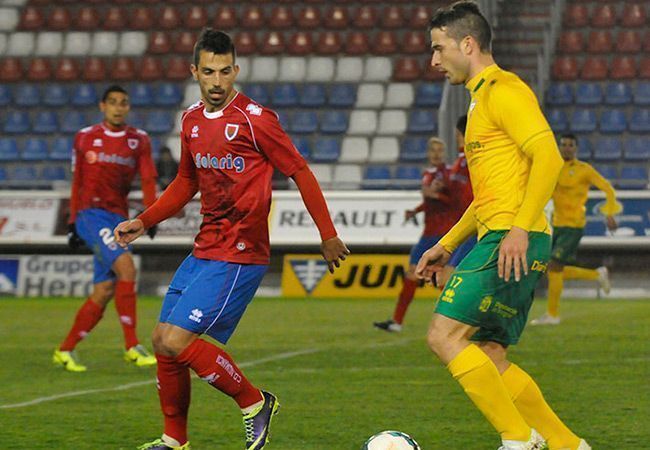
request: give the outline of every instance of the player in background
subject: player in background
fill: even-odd
[[[414,297],[416,289],[420,286],[421,282],[415,275],[415,267],[423,253],[434,245],[451,227],[457,218],[454,213],[454,208],[449,187],[449,169],[445,163],[445,146],[443,141],[436,137],[431,137],[428,142],[427,155],[429,166],[422,174],[421,190],[423,201],[414,210],[405,210],[405,221],[411,219],[419,213],[424,211],[424,230],[418,242],[412,247],[409,258],[409,264],[392,318],[385,321],[372,323],[376,328],[390,332],[400,332],[406,312]]]
[[[612,232],[618,227],[614,216],[618,207],[613,186],[589,164],[577,159],[578,141],[574,134],[563,134],[560,138],[560,151],[565,161],[552,197],[554,207],[552,219],[553,231],[551,260],[548,266],[548,295],[547,312],[540,317],[531,321],[531,325],[556,325],[560,323],[559,306],[564,280],[574,279],[598,281],[604,292],[609,294],[610,286],[608,269],[604,266],[596,269],[576,267],[576,254],[586,221],[586,205],[589,188],[595,186],[606,194],[606,202],[602,209],[606,217],[606,226]]]
[[[508,360],[508,347],[517,343],[525,325],[537,282],[544,272],[550,257],[550,231],[543,209],[551,196],[563,164],[552,132],[531,89],[514,74],[503,70],[495,64],[491,51],[491,28],[474,2],[462,1],[437,10],[430,23],[432,65],[443,73],[452,85],[464,84],[471,96],[465,140],[465,150],[473,187],[474,200],[457,224],[433,247],[423,255],[416,268],[416,275],[428,280],[443,267],[457,247],[475,232],[479,242],[458,266],[440,295],[428,332],[428,344],[501,437],[501,450],[590,449],[589,445],[573,433],[558,417],[546,402],[535,381],[522,369]]]
[[[118,246],[113,237],[112,229],[128,217],[128,204],[127,197],[136,173],[140,174],[145,207],[155,201],[157,175],[151,154],[151,145],[147,132],[127,125],[126,120],[130,107],[128,93],[119,85],[112,85],[105,90],[99,106],[104,116],[103,122],[80,130],[75,136],[72,161],[73,181],[71,190],[68,241],[71,248],[78,249],[84,244],[94,253],[94,283],[92,293],[78,311],[73,324],[66,338],[54,352],[53,362],[72,372],[86,372],[86,367],[80,364],[73,351],[80,340],[86,337],[100,320],[109,301],[115,296],[115,305],[124,334],[125,350],[124,358],[138,366],[148,366],[156,364],[156,360],[139,342],[136,332],[136,294],[135,290],[136,270],[130,250]],[[148,231],[152,240],[156,229],[152,227]]]
[[[173,215],[200,191],[203,220],[193,251],[179,267],[164,298],[159,321],[152,337],[158,363],[158,391],[164,419],[164,432],[161,438],[143,445],[140,449],[188,449],[187,422],[190,399],[190,369],[213,387],[234,399],[243,413],[246,449],[263,449],[268,439],[271,419],[279,407],[276,396],[252,384],[225,350],[199,336],[205,334],[225,345],[254,295],[268,267],[270,255],[268,220],[271,203],[271,179],[275,168],[294,180],[306,206],[320,233],[322,253],[332,273],[349,252],[337,235],[320,188],[313,174],[279,123],[277,115],[234,89],[238,69],[233,41],[223,32],[205,28],[196,42],[191,70],[200,87],[202,100],[185,111],[181,121],[181,158],[177,176],[156,202],[134,220],[123,222],[114,231],[119,244],[125,245],[142,235],[145,229]]]

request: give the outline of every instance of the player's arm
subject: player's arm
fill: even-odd
[[[618,211],[618,204],[617,204],[615,191],[611,183],[600,174],[593,167],[589,166],[589,179],[591,184],[595,186],[600,190],[606,194],[606,203],[601,209],[607,220],[607,226],[609,230],[614,230],[618,227],[614,216]]]
[[[424,202],[420,203],[417,207],[413,209],[405,210],[404,219],[406,221],[407,221],[414,217],[419,213],[423,211],[424,211],[425,207]]]
[[[157,180],[158,176],[152,156],[151,143],[147,135],[143,135],[143,146],[140,153],[139,162],[139,167],[143,197],[143,203],[145,208],[150,207],[156,201],[157,185]],[[156,224],[147,230],[147,233],[152,240],[155,237],[157,230]]]
[[[69,215],[67,235],[68,241],[68,245],[75,250],[83,246],[85,243],[77,233],[75,221],[77,212],[78,211],[80,187],[82,178],[81,171],[82,152],[80,149],[80,135],[76,134],[74,142],[72,152],[71,168],[73,175],[69,205]]]

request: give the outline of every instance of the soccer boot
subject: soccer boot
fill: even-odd
[[[510,441],[504,440],[502,446],[497,450],[548,450],[549,448],[544,439],[535,429],[531,429],[531,435],[530,439],[526,442],[516,441]]]
[[[270,428],[272,417],[277,413],[280,406],[277,400],[277,397],[270,393],[265,391],[261,391],[263,398],[263,404],[259,406],[252,412],[243,416],[243,420],[246,438],[246,450],[261,450],[268,443],[270,434]]]
[[[140,344],[132,347],[125,351],[124,355],[124,359],[128,362],[134,363],[137,367],[142,367],[155,365],[157,361],[154,355],[152,355],[147,351],[145,347]]]
[[[577,449],[575,450],[592,450],[592,447],[583,439],[581,439],[580,443]]]
[[[607,267],[602,266],[596,269],[598,273],[598,281],[602,290],[605,294],[609,294],[611,290],[611,284],[609,276],[609,271]]]
[[[148,443],[146,443],[138,447],[137,446],[137,450],[191,450],[191,447],[189,441],[184,444],[180,446],[169,445],[163,441],[164,440],[160,438]]]
[[[62,351],[56,348],[53,354],[52,360],[55,365],[63,366],[64,369],[71,372],[85,372],[88,368],[79,362],[75,352],[71,351]]]
[[[374,322],[373,325],[378,329],[380,329],[389,332],[401,332],[402,330],[402,325],[397,323],[394,320],[390,319],[382,322]]]
[[[531,321],[530,324],[534,326],[543,325],[559,325],[561,321],[560,317],[556,317],[552,316],[547,313],[545,314],[544,314],[538,318]]]

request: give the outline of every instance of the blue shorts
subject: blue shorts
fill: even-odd
[[[177,326],[196,334],[207,334],[221,343],[226,344],[255,294],[268,267],[268,265],[239,264],[213,260],[200,259],[190,255],[183,262],[174,275],[162,305],[159,321]]]
[[[409,262],[410,265],[416,265],[419,261],[424,252],[425,252],[436,244],[439,240],[441,236],[421,236],[419,241],[413,246],[410,253]]]
[[[469,238],[454,251],[447,265],[457,267],[459,264],[472,249],[473,249],[477,242],[477,236],[472,236],[474,237]]]
[[[94,209],[86,209],[78,212],[75,221],[77,232],[84,241],[86,245],[94,254],[94,273],[93,282],[96,283],[115,279],[115,275],[112,270],[112,266],[115,260],[121,255],[130,251],[130,249],[124,249],[115,242],[113,230],[121,222],[128,219],[118,214],[102,209],[96,208]]]

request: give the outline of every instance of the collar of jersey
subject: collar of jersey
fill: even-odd
[[[472,93],[476,92],[484,83],[486,78],[491,74],[496,71],[500,69],[497,64],[492,64],[485,68],[466,83],[466,88]]]
[[[102,124],[103,125],[101,125],[103,129],[105,134],[110,137],[122,137],[126,135],[126,129],[124,129],[120,131],[112,131]]]
[[[236,92],[235,96],[231,99],[231,101],[227,104],[220,110],[213,112],[208,112],[205,107],[205,104],[203,110],[203,114],[206,118],[211,119],[217,119],[223,116],[224,115],[224,111],[228,108],[237,97],[239,94],[239,92]]]

